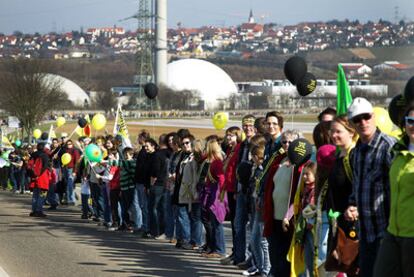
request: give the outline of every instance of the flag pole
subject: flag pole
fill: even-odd
[[[120,104],[118,104],[117,109],[115,120],[114,125],[113,131],[113,135],[116,135],[118,130],[117,131],[118,125],[118,121],[120,108]]]

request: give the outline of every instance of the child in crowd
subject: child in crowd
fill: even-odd
[[[88,179],[85,177],[84,177],[81,184],[81,198],[82,210],[82,214],[81,218],[83,219],[87,219],[92,216],[93,212],[92,208],[89,204],[90,194],[91,194],[90,189],[90,187]]]
[[[116,149],[109,149],[108,152],[108,166],[103,176],[99,174],[95,175],[104,181],[109,188],[111,212],[112,214],[112,225],[107,230],[113,231],[118,230],[121,224],[121,220],[119,216],[118,206],[120,201],[120,167],[118,166],[119,156]]]
[[[120,227],[121,230],[125,230],[129,232],[133,232],[133,228],[134,222],[133,223],[129,214],[129,210],[133,201],[134,197],[135,189],[135,174],[136,162],[133,158],[134,154],[134,150],[130,147],[126,147],[123,151],[123,155],[124,159],[120,161],[120,185],[121,193],[122,215],[122,220],[123,224]]]
[[[313,235],[312,231],[314,223],[314,218],[306,215],[310,213],[308,211],[315,211],[315,185],[316,167],[317,169],[316,163],[312,162],[308,162],[305,166],[303,170],[303,175],[302,175],[304,186],[303,192],[301,200],[302,216],[305,224],[303,224],[304,228],[303,240],[305,264],[305,272],[303,276],[313,276],[314,247],[313,244]]]

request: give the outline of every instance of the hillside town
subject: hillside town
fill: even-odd
[[[197,28],[184,27],[179,22],[176,27],[168,29],[168,44],[169,54],[177,58],[188,57],[204,58],[215,57],[246,59],[253,58],[263,53],[278,54],[290,54],[309,51],[318,51],[328,49],[344,48],[404,46],[414,43],[414,22],[406,22],[402,20],[398,23],[382,20],[375,22],[370,21],[363,23],[357,20],[353,21],[345,20],[333,20],[325,22],[304,22],[296,25],[284,26],[274,23],[263,24],[256,21],[251,10],[247,22],[238,26],[230,27],[205,26]],[[63,33],[52,32],[47,34],[24,34],[18,30],[11,34],[0,34],[0,58],[18,57],[37,58],[67,59],[90,58],[99,59],[127,54],[136,54],[142,44],[141,37],[145,30],[128,31],[121,27],[114,26],[102,28],[89,28]]]

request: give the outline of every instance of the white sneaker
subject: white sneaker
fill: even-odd
[[[255,267],[250,267],[250,268],[242,272],[242,275],[245,276],[253,276],[258,275],[259,272],[257,268]]]
[[[166,240],[167,238],[165,234],[162,234],[154,238],[156,240]]]

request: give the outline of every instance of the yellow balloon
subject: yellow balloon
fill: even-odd
[[[375,115],[376,126],[384,133],[386,134],[390,134],[393,128],[393,123],[390,118],[388,113],[384,108],[378,107],[374,107],[373,110],[373,112]]]
[[[64,125],[66,121],[64,117],[58,117],[56,120],[56,126],[59,127],[63,126]]]
[[[33,136],[35,139],[39,139],[40,138],[42,133],[40,129],[35,129],[33,132]]]
[[[229,114],[226,112],[217,112],[213,117],[213,127],[214,125],[215,129],[220,130],[224,128],[227,124],[229,118]]]
[[[77,126],[75,130],[75,131],[78,135],[79,137],[84,136],[83,128],[82,128],[79,126]]]
[[[401,129],[399,128],[398,128],[394,130],[389,134],[392,136],[398,139],[401,139],[403,135],[403,133]]]
[[[92,127],[96,130],[100,130],[104,128],[106,124],[106,120],[105,115],[97,113],[99,114],[95,114],[92,119]]]
[[[62,155],[61,160],[63,166],[64,164],[64,166],[70,163],[71,159],[71,155],[68,153],[66,153]]]

